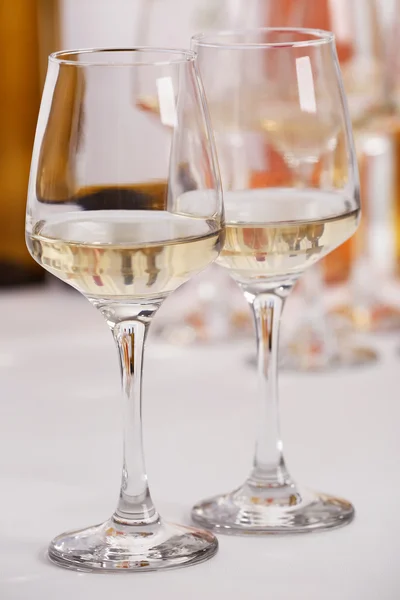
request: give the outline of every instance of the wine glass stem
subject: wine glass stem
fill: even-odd
[[[253,311],[256,329],[258,356],[259,399],[260,403],[257,440],[253,468],[248,483],[257,487],[272,486],[282,486],[290,483],[290,478],[284,462],[282,441],[280,436],[278,394],[278,364],[280,321],[285,300],[293,285],[280,286],[271,291],[255,294],[245,291],[245,295]]]
[[[118,348],[122,382],[123,422],[123,459],[122,480],[118,505],[113,517],[118,523],[141,526],[152,525],[157,526],[160,521],[159,516],[153,504],[149,490],[144,458],[142,435],[142,385],[143,355],[146,336],[151,319],[158,308],[158,305],[128,305],[108,303],[97,307],[106,319]]]

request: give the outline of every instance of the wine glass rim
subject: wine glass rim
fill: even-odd
[[[335,35],[331,31],[319,29],[294,27],[266,27],[262,28],[258,28],[212,31],[199,33],[192,36],[191,40],[200,46],[206,47],[230,49],[261,49],[291,47],[295,48],[300,47],[316,46],[333,43],[335,40]],[[280,42],[239,42],[225,42],[224,38],[230,36],[248,36],[252,34],[266,34],[272,32],[290,34],[300,33],[310,37],[305,40],[287,40]]]
[[[187,49],[160,47],[142,46],[124,48],[112,47],[91,48],[63,50],[49,54],[49,61],[60,64],[84,67],[100,66],[105,67],[121,67],[126,66],[130,67],[143,66],[160,66],[190,62],[194,62],[195,58],[195,53],[191,50]],[[138,63],[122,61],[117,58],[119,53],[146,54],[160,54],[160,60],[150,60]],[[117,59],[108,61],[84,60],[72,60],[68,57],[78,57],[89,55],[101,54],[103,53],[115,53]],[[162,55],[176,55],[176,58],[162,59]]]

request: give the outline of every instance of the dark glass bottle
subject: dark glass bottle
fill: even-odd
[[[0,2],[0,54],[2,63],[0,84],[0,287],[15,286],[43,282],[45,275],[43,269],[33,261],[26,248],[24,229],[26,200],[31,157],[42,87],[41,83],[46,65],[45,53],[58,48],[50,47],[55,43],[53,18],[57,4],[56,0],[14,0]]]

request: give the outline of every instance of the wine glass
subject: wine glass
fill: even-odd
[[[183,283],[210,264],[218,255],[224,234],[222,198],[205,101],[193,52],[148,48],[128,49],[99,49],[58,52],[50,56],[33,153],[26,219],[26,240],[31,254],[45,269],[81,292],[106,320],[118,349],[122,378],[124,433],[122,480],[118,505],[112,517],[103,524],[59,535],[49,545],[49,558],[59,565],[80,570],[117,571],[147,571],[193,564],[213,556],[217,549],[217,539],[207,532],[164,522],[154,507],[149,491],[142,447],[141,386],[144,343],[151,321],[165,298]],[[150,93],[158,98],[160,111],[150,118],[132,102],[132,80],[139,72]],[[153,120],[157,118],[167,127],[156,127]]]
[[[286,468],[279,431],[277,378],[278,372],[278,345],[281,314],[286,299],[301,274],[350,237],[356,231],[360,214],[358,171],[349,115],[338,63],[333,34],[317,30],[267,28],[254,30],[200,34],[192,38],[192,46],[198,55],[198,62],[208,101],[217,148],[224,192],[226,224],[226,241],[218,261],[240,286],[253,312],[257,336],[259,382],[259,403],[258,434],[253,469],[247,481],[236,490],[201,502],[193,508],[192,517],[197,524],[229,533],[252,533],[305,532],[335,527],[350,522],[354,515],[353,505],[344,500],[306,490],[296,484]],[[251,189],[251,182],[260,157],[264,160],[265,138],[278,131],[285,141],[285,147],[295,170],[306,155],[307,183],[299,188],[296,174],[283,185],[267,186]]]

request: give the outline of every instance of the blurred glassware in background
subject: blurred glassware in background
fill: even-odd
[[[175,294],[174,301],[175,309],[179,302],[180,311],[168,311],[168,300],[162,309],[154,325],[154,332],[170,341],[182,344],[222,340],[237,336],[247,335],[253,328],[251,315],[240,291],[230,277],[218,265],[212,265],[207,271],[194,278]],[[223,27],[231,28],[252,26],[257,21],[258,3],[250,4],[244,16],[243,2],[219,0],[141,0],[134,40],[135,44],[144,46],[159,45],[173,47],[188,47],[191,36],[199,31]],[[134,83],[134,95],[136,104],[144,110],[157,116],[158,126],[161,126],[158,117],[159,107],[156,99],[143,94],[139,77]],[[179,14],[179,18],[171,18],[171,14]]]
[[[337,279],[331,275],[336,262],[344,266],[349,273],[348,298],[346,304],[332,314],[346,319],[352,327],[362,331],[389,331],[400,327],[400,311],[389,303],[382,292],[383,280],[389,269],[378,269],[373,260],[374,246],[371,242],[374,228],[374,218],[383,205],[388,216],[390,209],[390,173],[382,167],[381,153],[389,160],[382,122],[387,120],[391,112],[385,67],[385,51],[382,24],[379,18],[379,4],[374,0],[359,0],[355,2],[345,2],[341,0],[320,0],[317,4],[312,0],[289,0],[292,4],[289,21],[289,25],[317,27],[334,31],[341,68],[352,120],[361,175],[361,187],[363,210],[363,223],[350,245],[337,254],[333,253],[324,266],[327,280]],[[390,238],[390,227],[386,218],[387,234]],[[371,359],[371,353],[366,353],[364,359]],[[345,251],[347,261],[343,261]],[[359,357],[363,363],[363,354]]]
[[[251,0],[247,2],[240,0],[140,0],[140,6],[135,34],[135,42],[145,44],[153,41],[170,46],[179,46],[184,47],[188,46],[191,35],[197,32],[215,29],[226,23],[232,29],[240,28],[252,28],[261,26],[260,17],[264,8],[270,4],[271,0]],[[275,3],[274,10],[274,15],[278,17],[286,0],[281,3]],[[171,18],[171,15],[179,15],[179,18]]]
[[[248,337],[253,330],[253,323],[246,304],[243,300],[243,296],[234,281],[217,265],[213,265],[187,283],[174,294],[173,302],[166,301],[162,307],[152,329],[152,333],[170,342],[182,345],[186,345],[198,342],[213,342],[236,338]]]
[[[363,223],[355,238],[333,253],[328,259],[309,271],[300,283],[301,318],[292,340],[287,345],[286,366],[304,370],[356,365],[367,363],[376,358],[376,354],[372,349],[356,345],[351,320],[354,306],[362,305],[364,317],[367,310],[372,312],[372,306],[381,301],[375,298],[376,279],[372,281],[369,260],[368,237],[365,233],[369,223],[365,217],[366,210],[363,214]],[[377,13],[377,6],[375,0],[359,0],[355,3],[341,0],[285,0],[286,13],[279,16],[284,25],[316,28],[334,31],[336,38],[336,45],[356,140],[356,146],[359,162],[363,162],[365,132],[375,115],[389,110],[385,84],[383,39]],[[342,283],[350,276],[350,307],[330,315],[325,303],[324,282]],[[363,175],[361,188],[363,207],[370,198],[367,187],[368,178]],[[337,170],[336,176],[340,179],[341,173]],[[371,286],[375,295],[372,300]],[[266,14],[267,23],[270,15]]]
[[[185,0],[142,0],[134,43],[147,45],[158,43],[169,45],[187,46],[187,34],[206,30],[248,28],[271,26],[315,27],[334,31],[339,59],[347,94],[360,163],[367,166],[362,171],[362,191],[364,204],[384,204],[382,193],[378,196],[370,191],[370,182],[377,179],[377,141],[374,148],[368,137],[376,138],[382,135],[372,128],[378,117],[390,113],[385,74],[383,41],[376,0],[359,0],[352,2],[335,0],[281,0],[278,4],[272,0],[200,0],[189,2]],[[355,240],[350,240],[307,273],[296,297],[301,322],[294,335],[295,343],[288,342],[287,365],[302,369],[322,369],[332,366],[362,364],[375,360],[376,354],[371,348],[355,345],[354,330],[391,329],[399,324],[399,311],[382,300],[378,277],[371,277],[372,267],[370,240],[371,219],[365,219]],[[218,272],[218,266],[213,266],[214,274],[204,273],[199,280],[190,282],[181,292],[193,308],[188,310],[185,318],[184,333],[172,328],[169,321],[168,338],[177,340],[214,339],[245,332],[251,329],[250,316],[238,298],[237,293]],[[304,121],[291,122],[278,132],[275,118],[269,118],[265,128],[265,147],[257,168],[252,174],[252,187],[278,186],[291,179],[290,157],[285,152],[285,142],[308,126]],[[195,323],[205,323],[195,315],[206,314],[203,297],[211,298],[211,279],[225,301],[225,325],[210,331],[207,326],[200,331]],[[345,305],[330,313],[324,302],[324,281],[329,284],[343,284],[350,280],[346,293],[339,296]],[[237,178],[241,177],[240,152],[237,148]],[[220,308],[211,302],[207,307],[207,315],[213,305],[222,320]],[[150,111],[152,99],[144,99],[143,107]],[[172,7],[180,15],[180,19],[170,19]],[[187,324],[198,333],[193,336],[188,333]],[[363,214],[373,214],[374,210],[366,206]],[[305,175],[298,173],[300,186]],[[381,187],[387,189],[387,181],[383,181]],[[216,324],[217,316],[209,321]],[[203,293],[203,283],[208,292]]]
[[[1,196],[0,217],[3,225],[0,243],[0,287],[15,286],[40,283],[44,280],[44,271],[32,260],[26,248],[24,230],[26,198],[32,149],[40,101],[42,85],[49,51],[56,49],[58,26],[58,4],[56,0],[14,0],[0,3],[0,46],[2,58],[2,72],[0,80],[0,191]]]
[[[170,341],[183,344],[187,343],[225,340],[229,338],[246,336],[253,331],[253,320],[241,292],[229,276],[217,265],[212,265],[209,269],[192,280],[174,295],[175,306],[180,299],[182,309],[178,312],[168,311],[168,300],[163,307],[152,330]],[[255,28],[263,24],[264,11],[269,11],[272,6],[271,0],[252,0],[245,3],[241,0],[140,0],[134,43],[140,45],[163,45],[173,47],[187,47],[191,36],[201,31],[224,29]],[[271,152],[270,161],[270,168],[254,171],[252,175],[253,187],[280,185],[287,174],[282,170],[282,161],[279,155]],[[143,110],[158,113],[157,102],[152,98],[145,98],[140,90],[140,85],[136,80],[134,93],[137,103],[142,105]],[[273,5],[272,24],[279,25],[289,6],[286,0]],[[237,176],[241,177],[240,156],[240,148],[237,152],[238,169]],[[179,19],[170,18],[172,13],[179,14]]]
[[[332,30],[336,36],[336,44],[356,140],[357,155],[360,164],[363,211],[363,222],[356,236],[308,271],[302,279],[297,297],[298,328],[286,333],[286,366],[304,370],[363,364],[376,360],[376,352],[371,348],[357,345],[355,333],[377,330],[394,330],[400,325],[400,311],[383,297],[383,281],[389,273],[393,249],[388,242],[392,238],[390,221],[391,207],[391,172],[386,163],[390,163],[390,153],[381,121],[388,123],[391,107],[385,70],[385,51],[378,3],[374,0],[358,0],[354,2],[339,0],[283,0],[277,4],[270,0],[254,0],[245,4],[240,2],[225,2],[232,10],[232,19],[240,23],[240,14],[255,25],[305,27]],[[265,162],[258,172],[253,174],[253,187],[278,185],[291,177],[291,158],[284,148],[286,144],[308,127],[305,118],[293,120],[286,119],[284,128],[277,126],[278,120],[271,117],[266,128]],[[331,284],[348,283],[345,294],[341,289],[339,309],[328,311],[324,282]],[[303,186],[309,176],[307,166],[297,171],[298,185]],[[386,251],[386,262],[373,260],[377,249],[381,257]],[[303,166],[313,161],[316,157],[304,155]],[[309,130],[307,134],[311,139],[315,134]],[[379,226],[375,221],[379,212]]]

